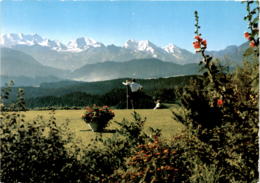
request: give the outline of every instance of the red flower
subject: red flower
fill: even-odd
[[[201,48],[201,46],[200,42],[196,41],[197,42],[193,42],[193,47],[196,49]]]
[[[203,39],[199,37],[201,36],[196,35],[194,38],[194,39],[198,39],[196,40],[201,41]]]
[[[246,39],[250,39],[251,34],[247,32],[246,33],[245,31],[244,36]]]
[[[201,43],[202,45],[206,47],[207,45],[207,41],[205,40],[204,39]]]
[[[255,41],[254,40],[250,41],[249,47],[250,46],[251,47],[255,47],[256,45],[255,46]]]
[[[218,99],[217,101],[217,105],[220,106],[224,105],[223,104],[223,100],[222,99]]]

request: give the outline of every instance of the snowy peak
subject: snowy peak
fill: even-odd
[[[38,45],[51,48],[52,49],[58,51],[65,50],[66,48],[66,46],[60,42],[58,41],[51,40],[44,38],[43,38],[37,34],[27,34],[19,33],[17,34],[12,33],[8,34],[1,34],[0,37],[0,45],[4,45],[6,47],[12,47],[18,45],[25,45],[29,46]]]
[[[175,45],[171,43],[171,44],[166,45],[163,49],[169,54],[175,57],[180,59],[181,58],[185,55],[181,49]]]
[[[8,47],[10,47],[16,45],[33,45],[43,41],[43,38],[41,37],[37,34],[33,34],[25,35],[21,33],[17,34],[11,33],[9,34],[1,34],[0,37],[0,45],[4,45]]]
[[[59,52],[77,53],[86,51],[90,49],[95,51],[89,52],[89,55],[96,53],[98,53],[97,58],[103,61],[108,60],[112,60],[118,57],[118,60],[122,60],[132,58],[156,58],[167,61],[180,62],[182,63],[182,60],[187,57],[187,51],[177,47],[173,44],[170,44],[162,48],[162,47],[157,46],[148,40],[128,40],[122,47],[110,46],[106,46],[102,43],[95,40],[91,38],[85,37],[80,37],[65,44],[64,44],[59,41],[47,39],[42,37],[37,34],[24,34],[20,33],[18,34],[10,33],[12,34],[0,34],[0,46],[11,48],[21,45],[30,47],[33,46],[38,46]],[[122,57],[123,53],[127,55],[126,58]],[[102,47],[104,49],[98,49]],[[87,55],[88,53],[83,53]]]
[[[168,53],[175,53],[177,50],[178,49],[177,46],[176,46],[173,44],[170,44],[166,45],[163,49]]]
[[[38,45],[39,45],[51,48],[52,49],[58,51],[63,51],[67,49],[67,47],[59,41],[55,41],[47,39],[43,40],[43,41],[38,43]]]
[[[99,47],[103,47],[104,45],[102,43],[98,42],[91,38],[83,37],[81,37],[71,41],[68,44],[68,51],[72,51],[79,52],[85,50],[86,50],[92,47],[96,48]]]
[[[9,34],[0,34],[0,45],[2,45],[6,47],[13,47],[17,45],[22,45],[31,46],[38,45],[52,49],[52,50],[70,52],[80,52],[88,49],[92,47],[96,48],[104,46],[103,44],[98,42],[93,39],[84,37],[76,38],[78,39],[69,42],[67,46],[59,41],[43,38],[37,34],[25,34],[19,33],[17,34],[11,33]]]
[[[128,40],[124,45],[123,47],[129,49],[133,50],[134,51],[140,51],[149,52],[153,54],[154,54],[156,49],[157,49],[157,45],[156,47],[154,44],[147,40],[136,41],[134,40]]]

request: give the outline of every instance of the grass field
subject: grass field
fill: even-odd
[[[146,117],[145,131],[149,127],[161,129],[163,138],[168,139],[174,135],[178,134],[178,133],[185,128],[182,124],[178,123],[172,119],[172,112],[168,109],[150,110],[146,109],[144,110],[137,110],[135,111],[141,115],[141,117]],[[55,110],[55,116],[59,125],[66,120],[69,120],[69,127],[71,131],[75,132],[76,136],[82,139],[84,143],[88,144],[92,138],[93,138],[97,135],[100,135],[100,133],[96,133],[91,131],[89,126],[81,119],[81,115],[85,112],[82,110]],[[130,121],[132,117],[133,110],[114,110],[115,116],[111,123],[111,124],[107,129],[113,130],[118,127],[113,121],[121,122],[124,118]],[[49,119],[49,115],[50,111],[28,111],[23,113],[26,119],[31,120],[35,118],[40,115],[45,119]],[[112,135],[112,133],[101,133],[104,138]]]

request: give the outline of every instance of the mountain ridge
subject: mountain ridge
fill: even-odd
[[[0,34],[0,46],[16,49],[24,52],[32,56],[41,63],[45,65],[61,69],[67,69],[72,70],[77,69],[86,64],[90,64],[94,63],[103,62],[110,60],[119,61],[127,61],[135,59],[152,58],[157,58],[164,61],[181,64],[185,64],[194,62],[198,62],[198,56],[186,50],[173,45],[170,50],[167,46],[163,47],[160,47],[148,40],[142,40],[138,41],[134,40],[129,40],[122,46],[106,45],[91,38],[81,37],[71,41],[67,44],[45,38],[43,38],[37,34],[28,35],[23,33],[17,34],[11,33],[9,34]]]

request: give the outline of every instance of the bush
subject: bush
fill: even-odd
[[[150,135],[143,132],[143,127],[146,119],[142,119],[137,113],[133,113],[133,121],[129,121],[125,119],[121,122],[116,122],[120,127],[113,133],[112,137],[103,139],[102,134],[95,139],[93,139],[93,143],[89,145],[87,149],[85,149],[84,162],[88,170],[86,176],[89,182],[101,182],[118,181],[116,175],[113,174],[117,170],[124,170],[127,168],[125,163],[128,157],[132,155],[134,149],[139,145],[151,140]],[[156,131],[151,131],[151,134],[154,135]]]
[[[79,156],[79,149],[76,145],[76,142],[72,141],[73,137],[66,127],[66,125],[60,127],[56,125],[54,117],[51,117],[47,122],[40,117],[32,121],[24,121],[23,116],[18,113],[3,113],[1,117],[1,122],[0,126],[1,130],[0,134],[1,142],[1,167],[0,174],[2,182],[76,182],[85,179],[84,172],[82,172],[84,165],[77,160],[77,156]],[[70,150],[75,153],[71,153],[66,147],[71,146]]]
[[[177,120],[185,124],[194,136],[198,138],[201,142],[205,143],[211,154],[208,154],[206,159],[202,156],[197,155],[198,162],[202,162],[202,165],[208,168],[212,166],[215,172],[221,172],[222,176],[218,177],[221,182],[239,181],[240,182],[255,182],[258,178],[258,172],[257,161],[259,156],[258,145],[258,120],[259,114],[258,103],[259,97],[258,88],[258,80],[259,68],[258,55],[254,53],[253,48],[249,48],[246,53],[253,53],[246,56],[243,66],[238,68],[232,73],[228,73],[225,68],[221,66],[214,60],[209,55],[205,55],[206,43],[200,36],[198,29],[198,21],[196,24],[197,29],[195,39],[194,46],[197,51],[202,53],[203,59],[201,63],[204,73],[201,77],[191,81],[190,85],[187,85],[182,93],[181,100],[184,113],[180,114],[174,113]],[[203,172],[197,170],[195,177],[200,177],[197,175]],[[198,20],[198,16],[195,12],[196,20]],[[195,149],[200,148],[197,145]]]

